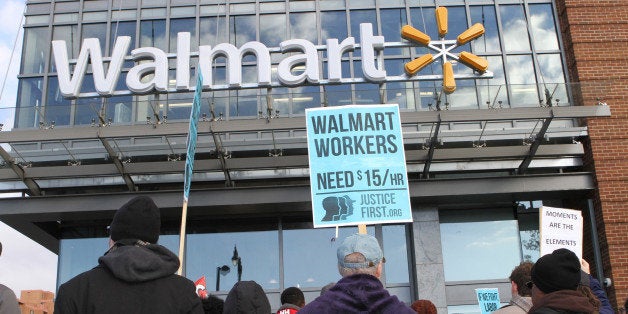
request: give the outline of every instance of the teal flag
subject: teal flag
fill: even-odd
[[[197,127],[200,113],[203,79],[200,70],[197,75],[197,83],[190,115],[189,127],[189,131],[187,139],[187,149],[184,182],[184,201],[187,202],[189,197],[190,190],[193,172],[194,159],[197,139]]]

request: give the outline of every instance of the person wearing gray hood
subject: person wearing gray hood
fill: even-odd
[[[75,277],[60,286],[55,303],[54,314],[78,313],[83,314],[98,313],[204,313],[200,298],[196,295],[194,283],[190,280],[175,274],[179,266],[179,258],[166,248],[157,244],[161,225],[160,210],[149,197],[140,196],[132,199],[121,207],[116,213],[110,227],[110,249],[98,259],[98,266]]]

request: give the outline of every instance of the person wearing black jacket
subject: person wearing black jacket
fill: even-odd
[[[110,249],[98,259],[98,266],[75,277],[60,286],[55,303],[54,314],[124,313],[145,314],[164,313],[204,313],[200,298],[196,295],[194,283],[190,280],[175,274],[179,266],[179,258],[166,248],[157,244],[161,225],[160,210],[149,197],[136,197],[125,204],[116,212],[110,227]]]

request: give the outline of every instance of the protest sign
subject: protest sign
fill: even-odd
[[[579,259],[582,259],[583,226],[583,218],[581,212],[577,210],[542,206],[540,210],[540,255],[551,254],[555,249],[562,248],[566,248],[572,251],[577,255]]]
[[[398,105],[355,105],[336,107],[310,108],[306,110],[306,119],[311,191],[314,228],[350,225],[407,222],[412,222],[403,139]]]
[[[493,312],[500,308],[501,306],[499,295],[498,288],[481,288],[476,290],[477,298],[482,314],[488,314]]]

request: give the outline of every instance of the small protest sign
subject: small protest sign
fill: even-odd
[[[581,212],[577,210],[542,206],[540,210],[540,255],[550,254],[555,250],[561,248],[565,248],[573,251],[582,260],[583,224],[583,218]]]

